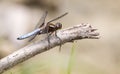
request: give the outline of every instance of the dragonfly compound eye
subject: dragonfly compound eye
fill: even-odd
[[[62,24],[60,23],[56,23],[56,27],[59,29],[63,28],[62,27]]]

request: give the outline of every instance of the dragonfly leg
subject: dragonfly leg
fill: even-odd
[[[48,41],[48,49],[50,46],[50,37],[52,33],[48,33],[47,35]]]
[[[47,27],[47,34],[48,44],[48,48],[46,49],[50,48],[50,37],[53,32],[48,33],[49,27]]]
[[[59,39],[60,43],[59,51],[60,53],[61,49],[62,43],[61,45],[62,41],[57,35],[57,31],[55,31],[55,36]]]
[[[47,36],[48,44],[48,48],[46,49],[49,49],[50,45],[50,41],[48,32],[49,28],[47,25],[46,29],[47,27]]]

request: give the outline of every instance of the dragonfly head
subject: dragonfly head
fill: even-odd
[[[61,29],[62,28],[62,24],[60,23],[56,23],[56,27],[57,29]]]

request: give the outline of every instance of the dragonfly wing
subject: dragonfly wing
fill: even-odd
[[[30,42],[38,35],[34,35],[30,37],[29,42]]]
[[[39,28],[43,26],[45,22],[45,19],[48,13],[49,12],[45,11],[39,21],[35,28],[35,29]]]
[[[55,21],[63,17],[69,13],[67,12],[63,14],[62,15],[55,18],[49,21],[48,23]]]
[[[43,26],[45,21],[45,19],[48,13],[49,12],[45,11],[39,21],[35,28],[36,29],[37,29]],[[29,42],[33,40],[37,35],[38,34],[31,36],[29,40]]]

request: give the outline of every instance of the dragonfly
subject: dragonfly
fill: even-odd
[[[69,13],[67,12],[65,13],[60,16],[57,17],[51,20],[46,23],[45,22],[46,17],[48,13],[48,11],[45,11],[41,17],[38,23],[35,28],[32,32],[28,33],[17,38],[17,40],[22,40],[30,37],[29,42],[33,40],[37,35],[46,34],[47,34],[48,38],[48,41],[50,44],[49,37],[54,31],[56,36],[57,36],[56,33],[56,31],[62,28],[62,24],[58,22],[54,24],[50,22],[52,22],[55,21],[63,17]]]

